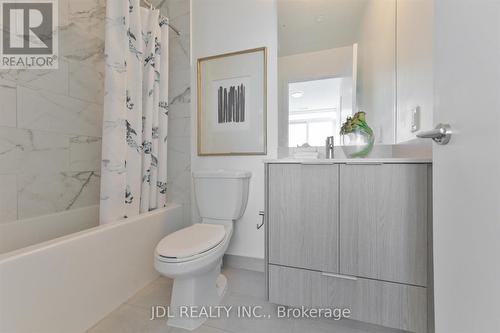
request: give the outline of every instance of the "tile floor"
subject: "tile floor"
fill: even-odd
[[[117,309],[91,328],[87,333],[173,333],[190,332],[185,330],[167,327],[165,319],[150,320],[152,305],[167,305],[170,299],[172,284],[171,280],[161,277],[140,291]],[[349,320],[336,321],[330,320],[296,319],[243,319],[232,316],[228,318],[209,319],[198,329],[191,332],[200,333],[296,333],[302,332],[315,333],[395,333],[400,331],[383,328]],[[239,269],[227,268],[222,271],[228,279],[228,289],[222,304],[227,305],[257,305],[263,307],[263,312],[270,313],[275,313],[273,305],[265,301],[265,279],[263,273]]]

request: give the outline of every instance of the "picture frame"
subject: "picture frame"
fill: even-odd
[[[197,59],[197,150],[198,156],[267,155],[267,47],[255,48],[201,58]]]

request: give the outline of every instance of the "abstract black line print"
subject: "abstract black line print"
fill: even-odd
[[[219,86],[218,91],[218,123],[240,123],[245,122],[245,91],[246,89],[244,84],[241,84],[237,86],[230,86],[229,89]]]

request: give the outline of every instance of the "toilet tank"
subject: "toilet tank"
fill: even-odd
[[[238,170],[207,170],[205,171],[197,171],[193,172],[194,189],[196,204],[201,217],[204,218],[224,220],[238,220],[243,214],[247,205],[251,172]]]

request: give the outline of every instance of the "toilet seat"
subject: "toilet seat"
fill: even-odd
[[[198,223],[186,228],[177,231],[167,236],[160,241],[156,248],[156,253],[159,260],[166,262],[180,262],[192,260],[204,254],[220,245],[226,237],[226,230],[223,225],[213,224],[202,224]]]

